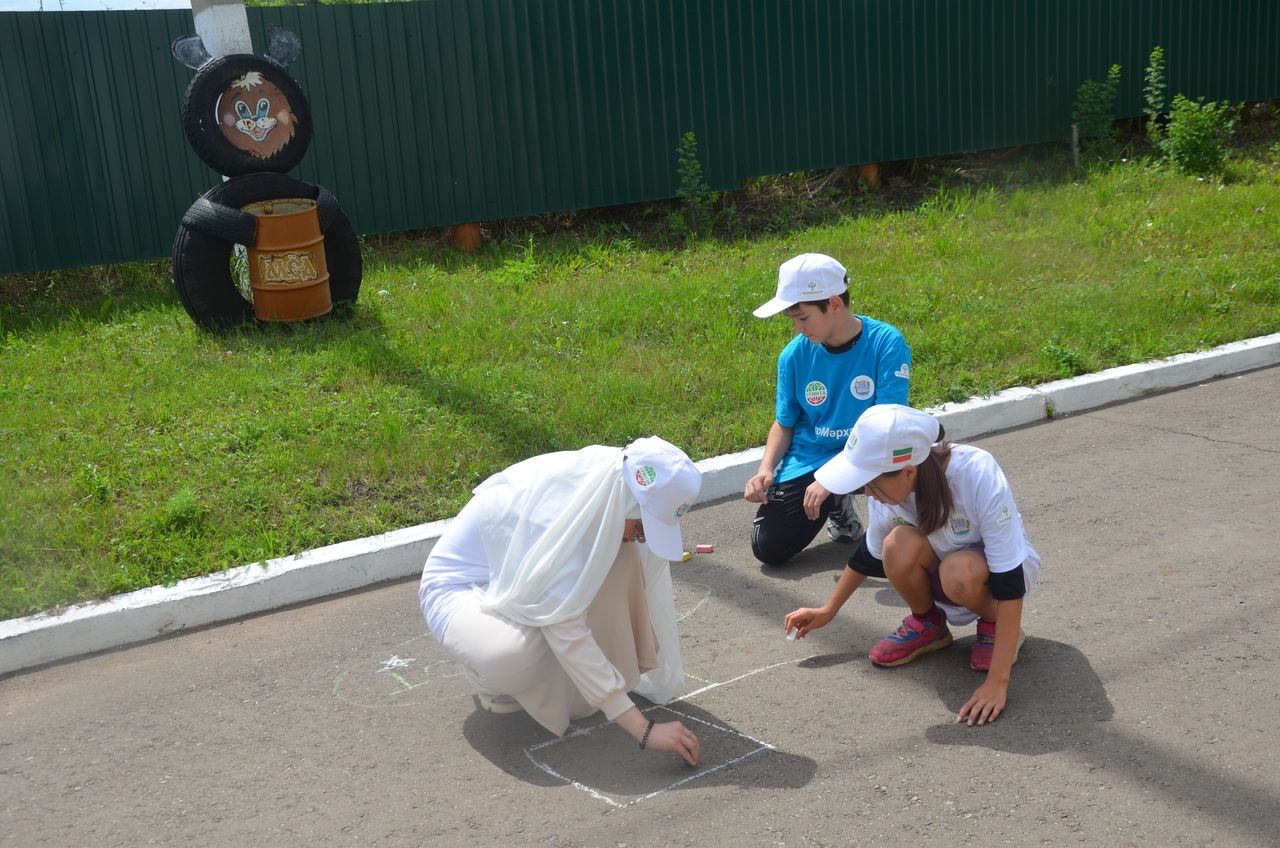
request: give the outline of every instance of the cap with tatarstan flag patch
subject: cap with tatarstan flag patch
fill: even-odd
[[[928,413],[899,404],[880,404],[872,407],[862,414],[856,423],[842,451],[830,460],[815,473],[816,480],[829,491],[840,494],[854,491],[880,475],[924,462],[940,433],[940,424]]]

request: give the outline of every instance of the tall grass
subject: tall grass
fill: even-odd
[[[815,225],[731,240],[700,240],[676,247],[633,238],[620,226],[509,239],[469,257],[426,239],[388,238],[368,248],[361,300],[347,317],[212,336],[199,332],[182,311],[159,264],[0,282],[0,356],[0,618],[181,578],[451,515],[487,474],[533,453],[661,434],[700,458],[761,444],[772,416],[775,356],[791,334],[785,319],[756,320],[749,311],[772,294],[777,265],[798,251],[823,251],[840,258],[851,270],[854,309],[899,325],[915,351],[911,401],[920,407],[1280,331],[1280,260],[1276,164],[1262,154],[1235,162],[1230,182],[1200,181],[1134,161],[1072,181],[1008,180],[1027,171],[1019,162],[985,188],[937,187],[912,208],[846,215]],[[71,295],[61,287],[97,285],[110,294]]]

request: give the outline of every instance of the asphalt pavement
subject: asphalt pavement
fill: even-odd
[[[1271,368],[972,440],[995,454],[1009,476],[1031,537],[1046,565],[1025,609],[1026,643],[1016,666],[1007,713],[987,728],[956,725],[952,717],[982,679],[966,666],[972,628],[958,629],[956,645],[895,670],[871,667],[865,653],[906,611],[887,582],[869,581],[832,624],[803,641],[784,640],[782,615],[825,598],[850,548],[819,540],[786,569],[763,568],[750,557],[746,535],[754,507],[736,498],[697,508],[685,518],[686,543],[715,543],[716,551],[673,566],[688,687],[684,698],[664,708],[641,704],[658,720],[675,712],[701,736],[703,760],[697,769],[648,751],[597,715],[557,739],[523,715],[495,716],[478,710],[458,670],[428,635],[417,608],[415,581],[406,580],[0,678],[0,846],[455,846],[534,845],[623,847],[760,845],[1273,846],[1280,844],[1280,767],[1275,754],[1280,662],[1267,639],[1280,628],[1276,519],[1280,456],[1280,368]]]

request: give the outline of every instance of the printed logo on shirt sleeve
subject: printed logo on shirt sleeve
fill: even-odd
[[[1009,506],[1007,504],[1001,507],[1001,511],[995,522],[1001,526],[1009,524],[1012,520],[1013,516]]]
[[[910,364],[904,362],[894,374],[896,376],[905,379],[909,379],[910,375]]]

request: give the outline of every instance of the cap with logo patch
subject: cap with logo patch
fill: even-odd
[[[701,473],[685,453],[670,443],[658,437],[646,437],[634,441],[624,449],[623,468],[624,479],[639,505],[646,543],[656,555],[671,561],[680,561],[684,550],[680,529],[680,520],[694,503],[701,488]]]
[[[819,253],[805,253],[783,262],[779,269],[776,296],[752,312],[757,317],[764,318],[772,316],[800,302],[821,300],[844,293],[847,289],[846,270],[835,258]]]
[[[831,493],[844,494],[856,490],[882,474],[923,463],[940,434],[940,423],[926,412],[898,404],[880,404],[871,407],[859,417],[842,451],[817,470],[814,478]]]

